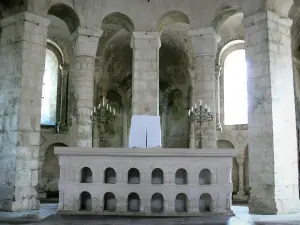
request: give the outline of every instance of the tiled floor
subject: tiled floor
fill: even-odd
[[[39,211],[16,212],[10,213],[4,212],[0,212],[0,224],[12,224],[57,225],[130,225],[128,224],[137,225],[200,225],[204,224],[209,225],[300,225],[300,213],[298,214],[281,216],[271,216],[249,215],[247,206],[233,206],[233,209],[235,216],[231,217],[220,216],[198,217],[176,218],[144,218],[116,217],[84,216],[78,216],[56,215],[55,212],[57,204],[42,204]]]

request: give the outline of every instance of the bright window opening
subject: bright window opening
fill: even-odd
[[[248,124],[248,107],[247,84],[247,67],[245,55],[245,50],[241,50],[234,51],[227,56],[224,63],[224,120],[225,125]]]
[[[56,123],[57,100],[58,70],[59,62],[58,64],[58,59],[54,53],[50,50],[46,48],[45,70],[44,76],[43,79],[42,98],[41,107],[41,124],[44,125],[55,125]]]

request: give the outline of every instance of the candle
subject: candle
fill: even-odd
[[[112,109],[111,106],[110,106],[109,110],[111,113]]]
[[[106,105],[106,109],[108,110],[108,106],[109,107],[107,103]]]
[[[99,102],[98,109],[102,108],[101,107],[101,104]]]
[[[202,104],[202,100],[199,101],[200,107]]]
[[[194,108],[192,106],[191,111],[192,112],[193,112]]]
[[[93,111],[92,109],[90,114],[91,114],[92,117],[93,113]]]
[[[113,113],[115,116],[115,110],[114,108]]]
[[[208,112],[210,112],[210,108],[208,108]]]
[[[191,112],[191,111],[189,109],[188,114],[189,117]]]
[[[197,106],[195,102],[195,109],[197,109]]]
[[[103,96],[103,102],[102,100],[103,103],[103,107],[105,103],[105,100]]]
[[[94,112],[96,112],[96,107],[94,107]]]
[[[207,105],[205,105],[205,109],[207,109]]]

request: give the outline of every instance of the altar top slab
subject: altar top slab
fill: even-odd
[[[115,156],[148,157],[233,157],[237,154],[236,150],[232,149],[196,149],[174,148],[95,148],[73,147],[55,147],[54,151],[56,155],[84,156]]]

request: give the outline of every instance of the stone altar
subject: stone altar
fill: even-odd
[[[60,170],[59,189],[59,204],[58,213],[86,213],[110,215],[165,216],[197,216],[205,214],[231,214],[232,184],[231,179],[232,159],[235,155],[235,151],[231,149],[177,149],[151,148],[107,148],[57,147],[55,153],[59,159]]]

